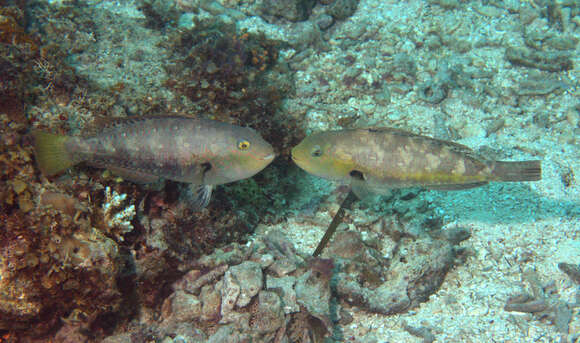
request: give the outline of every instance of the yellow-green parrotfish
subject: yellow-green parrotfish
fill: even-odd
[[[248,178],[259,172],[272,162],[275,156],[272,146],[268,143],[253,129],[211,120],[199,119],[177,116],[158,116],[154,117],[130,117],[110,123],[84,136],[64,136],[38,131],[33,132],[36,158],[40,170],[46,175],[54,175],[78,163],[83,162],[91,166],[108,169],[115,173],[133,181],[152,182],[161,178],[189,183],[196,187],[194,206],[198,209],[205,207],[210,199],[212,186]]]
[[[307,137],[292,150],[292,158],[297,165],[306,171],[319,177],[351,184],[353,192],[361,198],[369,194],[388,194],[390,189],[417,186],[442,190],[458,190],[482,186],[491,181],[535,181],[541,179],[541,160],[514,162],[489,160],[477,154],[468,147],[452,142],[431,138],[392,128],[368,128],[366,129],[353,129],[315,133]]]

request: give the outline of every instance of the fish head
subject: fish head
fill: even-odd
[[[261,137],[259,133],[250,128],[236,126],[226,132],[223,137],[223,145],[215,155],[215,157],[210,161],[212,168],[204,174],[204,181],[208,184],[222,184],[240,180],[251,177],[261,171],[273,161],[276,155],[272,146]]]
[[[341,131],[331,131],[329,132],[322,132],[313,134],[307,137],[300,143],[292,149],[292,159],[298,166],[307,172],[320,177],[332,180],[348,180],[350,172],[356,168],[346,140],[349,137],[342,135]]]

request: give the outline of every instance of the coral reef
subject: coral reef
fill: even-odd
[[[136,214],[135,209],[135,205],[132,204],[124,208],[121,208],[127,197],[127,194],[119,194],[113,190],[112,192],[109,187],[105,187],[105,201],[102,207],[103,213],[103,219],[106,225],[111,229],[120,229],[119,237],[120,236],[134,230],[131,221]]]
[[[121,303],[121,293],[117,285],[117,275],[122,266],[119,249],[115,242],[91,226],[86,198],[73,198],[61,193],[53,187],[39,183],[31,164],[30,148],[24,150],[20,147],[22,136],[12,136],[12,140],[7,139],[1,155],[4,164],[1,187],[2,210],[0,214],[2,221],[0,252],[0,269],[2,294],[0,294],[0,330],[21,331],[33,336],[42,336],[60,324],[61,318],[73,322],[85,322],[100,327],[99,316],[104,313],[117,312]],[[6,133],[8,121],[4,115],[1,127],[4,139],[12,135]]]

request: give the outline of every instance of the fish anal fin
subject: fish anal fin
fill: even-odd
[[[477,182],[461,184],[451,184],[431,185],[427,185],[423,187],[433,190],[461,190],[474,188],[486,185],[489,182],[485,181],[480,181],[482,182]]]
[[[137,183],[150,183],[158,181],[159,177],[151,174],[137,171],[121,167],[114,167],[108,166],[107,169],[111,171],[113,174],[117,175],[126,180],[131,181]]]

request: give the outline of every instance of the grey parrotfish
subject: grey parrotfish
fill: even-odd
[[[360,198],[370,194],[386,194],[393,188],[420,186],[432,189],[447,190],[458,190],[481,186],[493,181],[535,181],[541,179],[541,162],[537,160],[512,162],[490,160],[477,154],[467,146],[391,128],[368,128],[321,132],[308,136],[292,150],[292,159],[300,167],[310,173],[326,179],[340,181],[351,185],[353,190]]]
[[[82,162],[94,167],[105,168],[130,180],[144,182],[152,182],[161,178],[193,184],[195,192],[194,206],[199,210],[208,204],[213,186],[248,178],[259,172],[272,162],[275,156],[272,146],[268,143],[253,129],[212,120],[175,116],[157,116],[153,117],[130,117],[112,122],[82,136],[66,136],[53,134],[37,130],[33,133],[37,163],[44,175],[54,175]]]

